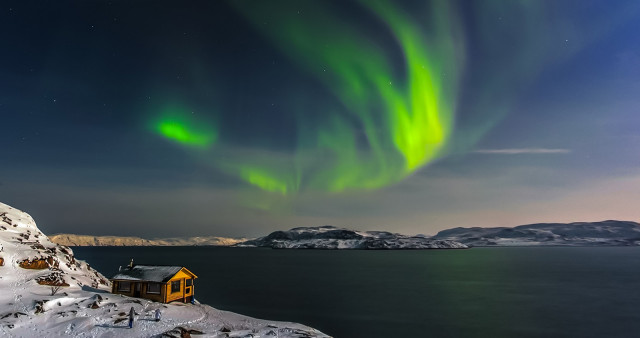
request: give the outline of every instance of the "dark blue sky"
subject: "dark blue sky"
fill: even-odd
[[[640,197],[640,104],[640,5],[635,1],[592,1],[562,0],[520,2],[328,1],[218,2],[126,1],[10,1],[0,4],[0,115],[3,126],[0,136],[0,201],[30,212],[45,232],[155,236],[203,235],[254,236],[282,228],[330,224],[355,228],[431,234],[453,226],[511,226],[527,223],[640,218],[634,202]],[[434,124],[413,125],[434,153],[420,157],[418,167],[411,166],[411,151],[402,148],[393,102],[379,83],[388,81],[399,101],[438,99],[438,116],[444,119],[444,136],[435,146],[427,136],[435,132]],[[168,118],[179,121],[187,132],[211,136],[206,146],[189,144],[158,132],[158,122]],[[411,79],[420,72],[421,56],[439,90],[421,92]]]

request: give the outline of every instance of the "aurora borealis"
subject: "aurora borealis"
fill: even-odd
[[[376,189],[397,182],[438,158],[451,136],[453,125],[457,74],[463,65],[458,59],[454,41],[458,27],[454,16],[444,20],[437,16],[451,11],[448,4],[443,2],[435,3],[425,11],[431,15],[431,24],[424,27],[387,0],[360,3],[372,19],[377,19],[390,33],[402,58],[396,68],[389,52],[375,45],[355,24],[343,23],[329,29],[322,28],[326,22],[334,22],[340,9],[321,2],[308,2],[299,6],[295,14],[266,3],[235,2],[236,7],[256,25],[264,15],[274,17],[274,25],[260,29],[292,62],[324,86],[337,100],[336,104],[323,106],[322,118],[312,125],[288,132],[300,134],[296,147],[289,156],[298,158],[290,168],[275,168],[269,163],[224,163],[227,172],[262,190],[287,195],[303,189],[337,192],[352,189]],[[171,121],[160,126],[160,134],[188,146],[201,146],[210,144],[204,135],[188,131],[191,127]],[[303,111],[294,115],[300,126],[308,119]],[[298,15],[301,11],[309,13],[321,13],[310,18]],[[318,162],[324,162],[321,170],[317,170]]]
[[[213,145],[217,138],[217,130],[212,127],[204,127],[189,117],[189,114],[174,108],[166,111],[158,120],[153,123],[152,128],[160,135],[169,139],[188,146],[203,147],[208,147]]]
[[[324,84],[339,101],[340,106],[327,108],[326,119],[309,132],[313,137],[297,150],[306,154],[310,151],[328,150],[332,156],[328,167],[308,179],[310,187],[336,192],[348,189],[376,189],[397,181],[437,158],[450,136],[454,114],[452,106],[456,77],[455,51],[440,40],[453,38],[452,33],[455,20],[437,20],[435,13],[441,14],[448,11],[446,3],[438,2],[430,10],[435,27],[429,40],[417,24],[391,3],[384,0],[360,3],[389,30],[402,56],[401,69],[395,71],[388,52],[378,47],[364,34],[347,22],[338,22],[334,7],[325,3],[307,3],[295,13],[279,10],[265,3],[236,3],[251,20],[258,25],[263,15],[273,16],[275,25],[262,29],[291,59]],[[300,11],[318,14],[311,17],[297,15]],[[309,170],[304,168],[300,180],[306,181]],[[335,22],[335,26],[326,28],[326,22]],[[435,48],[430,53],[427,49],[432,42]],[[451,70],[448,79],[442,73]],[[279,191],[291,191],[291,187]]]
[[[585,218],[618,218],[613,211],[634,217],[619,200],[598,200],[598,191],[635,179],[638,119],[634,113],[638,83],[638,39],[633,33],[638,26],[640,6],[631,1],[474,1],[282,1],[158,2],[151,13],[145,4],[98,0],[93,6],[64,1],[55,4],[3,3],[3,37],[7,46],[2,65],[0,112],[10,128],[0,137],[6,150],[0,195],[47,209],[91,202],[98,215],[114,215],[129,220],[122,231],[134,225],[154,224],[168,234],[183,209],[195,219],[189,227],[193,233],[237,234],[289,225],[337,224],[425,233],[453,225],[517,225],[525,222],[579,220],[581,205],[602,205]],[[76,224],[61,216],[51,222],[61,229]],[[30,202],[26,190],[41,196]]]

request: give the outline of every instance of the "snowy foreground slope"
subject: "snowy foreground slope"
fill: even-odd
[[[109,281],[86,263],[75,259],[72,250],[67,247],[53,243],[37,228],[32,218],[24,212],[0,203],[0,336],[5,337],[164,337],[198,336],[203,337],[329,337],[323,333],[300,324],[260,320],[225,311],[220,311],[206,305],[173,303],[168,305],[109,293]],[[131,307],[136,311],[136,320],[133,329],[128,329],[126,315]],[[159,323],[152,320],[154,312],[159,308],[162,312],[162,319]],[[56,287],[60,287],[58,291],[54,293]]]
[[[238,247],[269,247],[277,249],[389,249],[465,249],[466,245],[450,240],[440,240],[427,238],[423,236],[409,236],[381,231],[357,231],[329,226],[319,227],[300,227],[285,231],[276,231],[267,236],[237,244]]]
[[[472,246],[633,246],[640,245],[640,224],[634,222],[610,220],[599,222],[549,223],[523,225],[511,228],[504,227],[488,228],[475,227],[471,228],[455,228],[441,231],[432,238],[444,240],[454,240]]]

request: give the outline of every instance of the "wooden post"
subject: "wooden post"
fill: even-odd
[[[183,299],[183,303],[186,303],[186,279],[183,278],[181,287],[182,285]]]

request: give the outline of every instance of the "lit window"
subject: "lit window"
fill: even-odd
[[[171,284],[171,293],[181,292],[181,281],[179,280],[177,281],[173,281]]]
[[[118,282],[117,291],[128,292],[131,290],[131,283],[129,282]]]
[[[147,293],[150,294],[160,294],[161,288],[161,284],[159,283],[148,283],[147,288]]]

